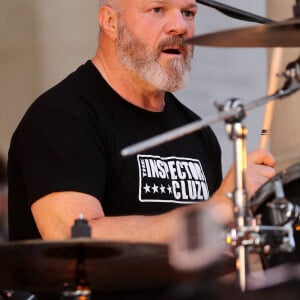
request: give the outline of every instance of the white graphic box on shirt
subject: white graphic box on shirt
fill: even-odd
[[[205,175],[201,164],[199,160],[179,157],[164,157],[148,155],[138,155],[137,157],[139,169],[139,200],[142,202],[166,202],[181,203],[185,204],[192,203],[199,201],[204,201],[209,199],[209,191]]]

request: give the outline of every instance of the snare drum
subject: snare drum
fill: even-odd
[[[281,194],[279,198],[283,199],[289,203],[294,207],[300,207],[300,163],[298,163],[278,173],[264,184],[252,197],[250,207],[255,216],[261,215],[261,221],[262,225],[274,225],[281,226],[287,221],[285,216],[280,215],[276,209],[274,209],[274,200],[276,199],[275,204],[278,198],[278,193]],[[294,235],[296,246],[295,250],[291,253],[280,253],[272,254],[262,260],[266,267],[271,267],[283,263],[291,261],[300,261],[300,221],[298,215],[294,227]]]

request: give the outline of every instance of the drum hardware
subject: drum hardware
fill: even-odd
[[[299,217],[300,207],[297,205],[290,202],[286,199],[284,191],[282,182],[279,178],[275,178],[274,183],[275,199],[269,203],[265,205],[270,208],[271,216],[270,214],[271,220],[271,222],[275,225],[280,225],[278,226],[285,224],[290,220],[295,220],[299,225]]]
[[[91,238],[91,228],[88,222],[84,217],[82,213],[81,212],[78,219],[76,219],[71,229],[71,237],[74,238]]]
[[[271,23],[275,21],[256,15],[236,8],[216,1],[210,0],[196,0],[197,3],[213,8],[230,17],[241,20],[246,21],[261,23]]]
[[[188,43],[199,46],[220,47],[299,47],[300,45],[299,33],[300,27],[300,17],[297,17],[282,21],[266,24],[227,30],[195,36],[185,41]]]
[[[294,234],[290,233],[290,240],[296,244],[294,245],[290,245],[290,249],[294,247],[295,251],[289,251],[288,245],[282,252],[278,242],[283,237],[277,232],[272,235],[274,236],[268,235],[268,240],[270,251],[269,255],[261,256],[262,262],[266,269],[289,262],[298,262],[300,258],[299,252],[300,242],[299,222],[300,223],[299,215],[300,207],[299,185],[300,171],[300,165],[299,163],[283,170],[264,184],[253,196],[251,200],[251,209],[253,213],[260,217],[262,223],[268,225],[275,226],[290,227],[290,230],[294,232]]]
[[[61,299],[67,299],[76,300],[74,299],[82,300],[86,300],[91,299],[91,293],[92,295],[90,288],[86,285],[80,285],[78,284],[74,287],[76,288],[71,288],[71,286],[67,284],[65,284],[62,293]]]
[[[295,244],[293,234],[293,222],[291,221],[284,225],[280,226],[273,226],[261,225],[255,224],[254,219],[251,219],[252,225],[245,226],[241,227],[239,231],[235,228],[228,232],[226,240],[229,245],[234,249],[239,245],[241,245],[245,247],[249,247],[249,251],[253,253],[258,253],[264,255],[269,255],[274,253],[283,252],[292,252],[295,248]]]
[[[81,300],[89,300],[91,296],[91,290],[89,284],[86,279],[85,262],[84,248],[78,246],[77,250],[76,261],[74,287],[68,282],[64,283],[64,287],[62,293],[62,299]],[[78,219],[76,219],[71,229],[71,235],[72,239],[83,238],[91,238],[91,228],[89,225],[88,221],[84,218],[83,214],[80,214]]]
[[[192,44],[200,46],[225,47],[299,47],[300,45],[299,33],[300,27],[300,5],[299,0],[296,0],[295,4],[293,8],[294,17],[290,19],[282,21],[274,22],[271,20],[266,19],[259,22],[259,18],[252,18],[259,23],[266,23],[263,25],[253,26],[222,31],[196,36],[187,40],[186,42]],[[209,0],[200,0],[199,2],[215,8],[221,7],[222,10],[222,5]],[[234,17],[231,9],[229,6],[228,11],[230,16]],[[237,12],[237,16],[244,16],[245,14]],[[223,11],[226,12],[226,6]]]
[[[283,74],[286,81],[283,87],[271,95],[262,98],[243,105],[241,100],[235,98],[227,100],[224,105],[216,103],[216,107],[220,111],[218,116],[194,122],[125,148],[121,152],[122,156],[127,156],[139,153],[145,150],[188,134],[212,124],[221,120],[225,120],[225,127],[229,138],[233,141],[234,145],[235,177],[235,190],[227,196],[233,200],[235,221],[234,228],[226,233],[226,243],[232,249],[236,259],[236,265],[239,288],[244,292],[247,288],[249,271],[248,258],[250,252],[266,254],[273,252],[275,244],[278,251],[293,251],[295,248],[295,243],[293,235],[293,227],[299,215],[299,209],[294,210],[294,215],[290,213],[289,221],[280,226],[272,225],[267,226],[258,224],[259,218],[253,218],[249,203],[249,198],[245,186],[246,156],[246,146],[245,139],[248,131],[242,123],[243,118],[246,116],[246,112],[271,100],[281,99],[299,90],[300,86],[299,65],[300,60],[299,59],[289,64]],[[186,256],[183,252],[183,263]],[[272,239],[276,239],[276,243],[272,242]],[[198,259],[206,259],[205,254],[204,257]],[[191,262],[187,262],[187,270],[188,266]],[[283,209],[282,204],[279,209]],[[195,248],[191,250],[195,253]],[[201,265],[201,262],[194,262],[197,263]]]
[[[80,247],[77,248],[77,253],[75,271],[75,275],[74,286],[72,285],[68,282],[64,283],[64,287],[62,293],[62,299],[81,300],[89,300],[91,297],[91,291],[90,286],[86,278],[85,262],[84,249]]]

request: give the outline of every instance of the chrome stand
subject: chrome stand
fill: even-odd
[[[249,225],[250,215],[248,194],[246,189],[245,176],[247,165],[247,159],[246,142],[247,130],[241,122],[245,115],[241,101],[238,99],[229,99],[225,104],[223,108],[224,112],[233,108],[238,108],[241,113],[237,116],[226,120],[226,131],[229,137],[234,142],[235,180],[235,189],[232,194],[228,195],[233,200],[235,220],[235,228],[237,233],[242,232],[244,227]],[[240,242],[236,247],[235,251],[236,253],[236,266],[238,277],[238,283],[241,290],[245,292],[247,283],[247,276],[249,272],[248,259],[248,251],[247,246]]]

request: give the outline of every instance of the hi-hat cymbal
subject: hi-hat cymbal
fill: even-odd
[[[229,30],[221,31],[213,33],[196,36],[186,41],[188,43],[201,46],[222,47],[300,47],[300,18],[294,18],[285,21],[262,25],[248,27]]]
[[[82,238],[62,241],[44,241],[36,240],[32,241],[10,242],[0,244],[0,290],[24,290],[32,292],[60,292],[65,283],[76,284],[76,275],[78,277],[78,266],[85,278],[79,278],[85,280],[93,292],[112,292],[165,287],[194,278],[196,273],[181,273],[173,269],[168,263],[168,246],[164,244],[113,242],[100,241]],[[233,260],[220,265],[220,275],[234,271]]]

